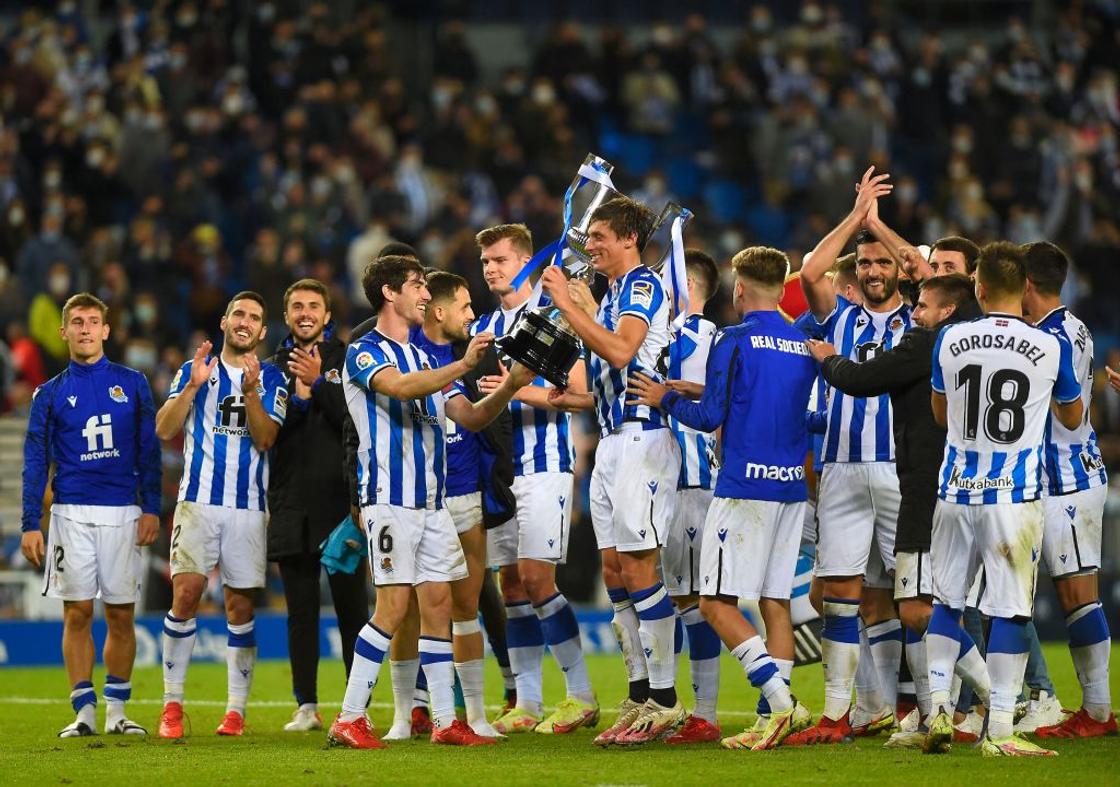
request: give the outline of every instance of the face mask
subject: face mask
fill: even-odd
[[[70,288],[70,280],[68,275],[64,274],[56,274],[49,277],[48,282],[48,290],[55,296],[60,297],[66,294]]]
[[[897,195],[900,201],[906,203],[913,203],[917,197],[917,190],[915,186],[907,184],[905,185],[900,185]]]
[[[151,371],[155,366],[158,359],[156,349],[144,346],[130,346],[125,353],[125,365],[143,371]]]
[[[49,190],[54,190],[61,184],[61,173],[56,170],[51,170],[46,173],[44,177],[44,186]]]
[[[176,70],[182,69],[187,64],[187,56],[177,52],[170,55],[169,62],[172,68]]]
[[[41,239],[48,244],[56,244],[60,238],[60,232],[56,230],[44,230],[41,234]]]
[[[953,137],[952,144],[953,150],[959,153],[966,154],[970,153],[973,147],[971,139],[966,136]]]
[[[244,101],[239,93],[232,93],[225,96],[222,103],[223,111],[227,114],[232,115],[236,115],[241,113],[244,107]]]
[[[845,157],[835,159],[834,165],[838,174],[845,176],[849,175],[853,169],[853,161],[849,158]]]
[[[92,148],[87,154],[86,159],[86,163],[89,168],[94,169],[98,168],[103,162],[105,158],[105,151],[100,148]]]
[[[495,113],[497,109],[496,101],[491,96],[481,96],[476,100],[475,107],[476,111],[482,115],[491,115]]]
[[[555,94],[553,88],[547,85],[542,85],[534,88],[532,93],[533,101],[538,104],[543,105],[551,104],[555,98]]]
[[[966,188],[965,193],[966,197],[970,200],[975,201],[982,199],[983,193],[981,186],[977,184],[971,184]]]
[[[135,308],[135,314],[138,322],[145,325],[153,323],[156,317],[156,310],[153,305],[146,303],[140,303]]]
[[[10,210],[8,216],[9,222],[12,226],[17,227],[21,226],[23,224],[25,217],[25,213],[21,207],[15,207]]]

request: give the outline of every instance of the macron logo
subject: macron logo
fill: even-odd
[[[803,465],[787,466],[769,465],[747,462],[745,475],[747,479],[769,480],[783,482],[804,480],[805,475]]]

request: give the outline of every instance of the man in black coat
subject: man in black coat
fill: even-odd
[[[270,361],[286,374],[291,395],[288,416],[276,442],[268,493],[269,512],[268,559],[278,562],[288,608],[288,642],[294,694],[299,707],[284,730],[299,731],[323,728],[317,708],[321,555],[319,546],[350,512],[348,483],[344,474],[343,423],[347,416],[341,374],[346,348],[332,333],[329,290],[316,279],[301,279],[289,287],[284,296],[284,319],[291,332]],[[355,639],[369,616],[365,569],[361,566],[357,572],[327,574],[340,631],[342,655],[349,675]]]
[[[973,295],[973,284],[965,275],[931,277],[923,283],[912,317],[916,327],[905,334],[896,346],[859,364],[838,355],[832,344],[810,340],[809,350],[820,364],[827,383],[852,396],[866,397],[890,394],[897,469],[901,497],[896,536],[895,598],[903,624],[912,632],[906,647],[907,661],[918,688],[919,706],[928,702],[928,682],[924,650],[920,643],[932,610],[932,576],[929,566],[929,553],[939,474],[946,440],[946,430],[934,421],[930,400],[931,389],[932,351],[942,326],[981,316]]]

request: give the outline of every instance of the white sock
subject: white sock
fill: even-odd
[[[390,674],[394,703],[394,714],[393,725],[402,724],[411,725],[411,714],[417,677],[420,667],[419,658],[396,661],[390,660]]]
[[[548,647],[561,669],[565,678],[567,695],[589,703],[594,701],[587,665],[584,656],[578,623],[572,607],[562,593],[558,593],[535,608]]]
[[[342,704],[341,721],[351,721],[364,715],[371,692],[376,684],[381,666],[389,649],[391,635],[387,634],[376,627],[371,622],[366,624],[360,632],[355,643],[354,655],[351,670]]]
[[[896,617],[873,625],[867,628],[867,633],[870,649],[879,678],[879,686],[885,703],[893,711],[897,705],[898,685],[898,677],[903,647],[903,633],[900,621]]]
[[[868,715],[876,715],[887,701],[880,684],[879,673],[870,644],[868,632],[861,620],[859,626],[860,651],[854,679],[857,709]]]
[[[1106,721],[1112,714],[1109,681],[1110,632],[1101,604],[1097,601],[1074,610],[1066,618],[1070,639],[1069,647],[1077,676],[1083,691],[1083,706],[1090,716],[1098,721]]]
[[[631,595],[635,600],[634,607],[639,619],[639,637],[646,657],[650,689],[670,689],[675,687],[675,664],[674,649],[676,622],[675,611],[664,587],[661,582]]]
[[[458,676],[462,689],[467,717],[467,723],[473,728],[478,722],[487,723],[484,694],[484,663],[482,659],[463,662],[456,662],[453,667]]]
[[[905,650],[906,657],[909,669],[914,681],[916,703],[922,720],[928,718],[931,710],[929,684],[928,667],[924,637],[918,637],[915,632],[907,631],[907,640]]]
[[[1013,718],[1015,707],[1022,689],[1023,678],[1029,653],[1025,632],[1026,624],[1003,618],[993,617],[986,662],[991,682],[988,734],[990,738],[998,739],[1010,736],[1013,731]]]
[[[126,718],[125,704],[131,697],[131,682],[111,675],[107,675],[103,693],[106,704],[106,726],[110,728],[120,721]]]
[[[849,710],[857,666],[860,659],[860,643],[858,613],[859,599],[835,599],[825,598],[823,602],[824,622],[821,641],[822,651],[822,664],[825,676],[825,704],[823,714],[833,720],[840,720]]]
[[[455,675],[452,652],[452,642],[448,639],[421,635],[419,642],[419,651],[421,667],[424,671],[428,685],[433,723],[437,728],[444,728],[456,721],[453,684]]]
[[[227,624],[228,633],[226,654],[228,687],[227,702],[227,712],[236,711],[244,718],[254,670],[257,650],[255,637],[254,620],[241,624]]]
[[[961,680],[973,690],[982,704],[986,707],[990,704],[991,682],[988,667],[974,642],[962,627],[961,634],[962,639],[957,661],[954,667],[955,674],[960,676]]]
[[[647,680],[649,676],[647,664],[642,647],[639,630],[639,620],[632,601],[625,589],[608,589],[614,612],[612,619],[612,629],[624,658],[628,682]]]
[[[927,669],[932,714],[942,711],[952,714],[955,706],[950,703],[952,679],[960,653],[961,639],[960,612],[935,602],[925,636]]]
[[[81,681],[75,685],[70,694],[70,700],[76,714],[76,720],[94,729],[96,724],[96,703],[97,699],[96,692],[91,681]]]
[[[792,706],[792,700],[788,686],[774,661],[769,655],[761,638],[757,634],[736,646],[731,653],[741,664],[752,686],[760,690],[769,704],[772,712],[779,713],[789,710]]]
[[[543,704],[543,679],[542,670],[544,650],[544,640],[540,622],[529,601],[506,604],[507,622],[507,644],[511,668],[515,676],[517,699],[517,707],[538,716],[541,715]]]
[[[682,611],[680,616],[688,635],[690,672],[695,700],[694,715],[713,724],[717,721],[716,711],[719,687],[721,642],[718,636],[701,614],[698,605],[694,605]]]
[[[162,640],[162,662],[164,685],[163,703],[173,702],[182,703],[184,698],[184,686],[187,672],[196,639],[196,619],[178,619],[168,613],[164,618]]]

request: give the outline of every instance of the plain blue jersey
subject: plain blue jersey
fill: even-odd
[[[24,451],[22,531],[39,530],[43,497],[51,463],[55,464],[53,503],[118,507],[139,504],[144,514],[160,514],[161,450],[155,431],[155,409],[148,381],[139,371],[102,359],[89,365],[72,362],[60,374],[40,386],[34,393]]]
[[[448,417],[446,421],[446,464],[445,497],[454,497],[478,492],[481,488],[481,446],[478,434],[461,427]],[[455,362],[453,347],[449,344],[437,344],[428,337],[419,325],[410,329],[409,342],[424,351],[435,367],[442,367]]]
[[[724,329],[716,338],[709,356],[703,397],[696,403],[675,392],[668,392],[660,406],[681,422],[701,431],[712,431],[723,426],[721,466],[715,489],[716,497],[798,503],[807,499],[804,466],[806,446],[806,410],[817,370],[802,334],[788,324],[777,311],[747,312],[741,324]]]

